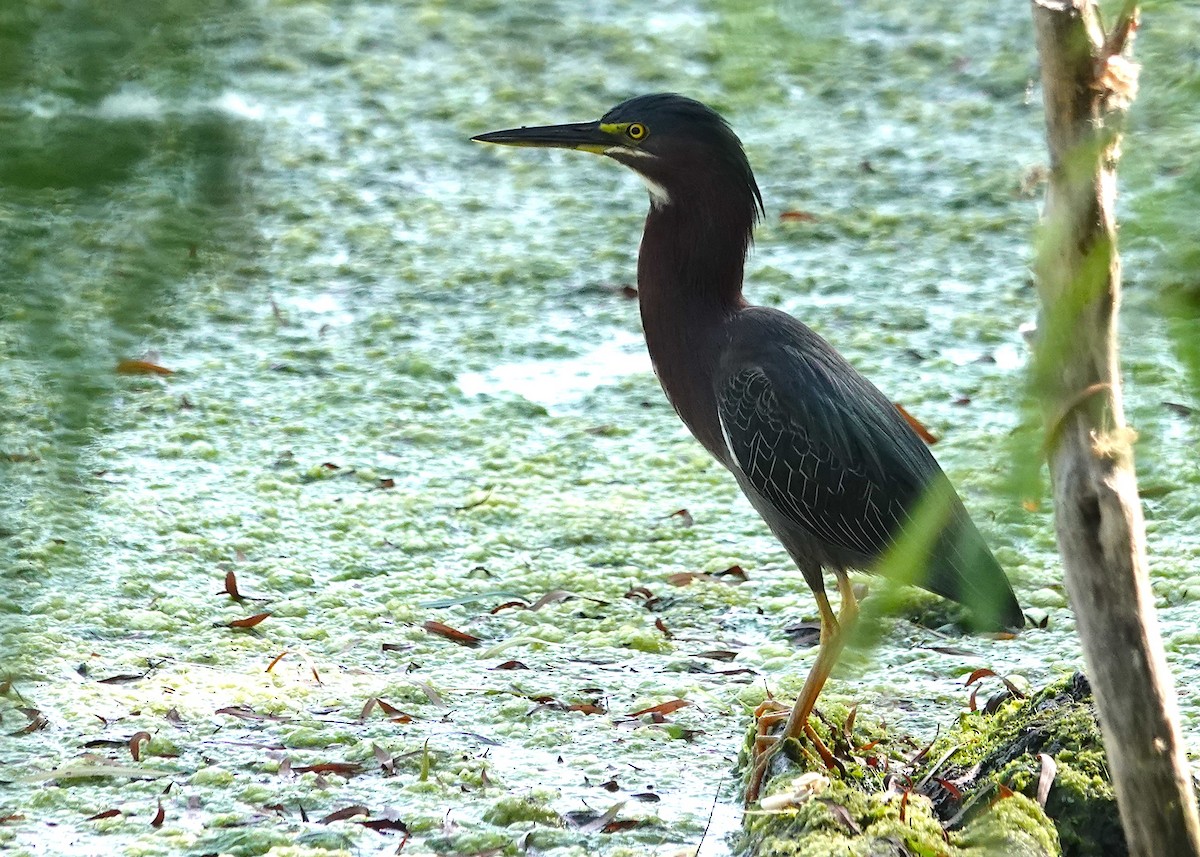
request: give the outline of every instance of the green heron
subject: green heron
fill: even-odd
[[[733,474],[744,493],[791,556],[814,594],[822,623],[819,652],[779,738],[767,735],[762,709],[746,802],[756,801],[772,753],[765,750],[783,738],[807,736],[827,763],[832,761],[808,721],[819,694],[843,648],[858,607],[847,575],[848,569],[874,570],[913,520],[918,519],[927,497],[941,498],[921,573],[911,582],[970,607],[976,628],[1020,628],[1025,620],[1008,581],[932,454],[891,401],[814,331],[780,310],[749,305],[742,295],[744,264],[755,224],[764,212],[761,195],[741,143],[723,118],[703,103],[674,94],[651,94],[625,100],[597,121],[497,131],[473,137],[476,141],[506,145],[576,149],[608,157],[634,170],[649,188],[650,203],[638,259],[638,296],[647,349],[667,398],[696,439]],[[836,616],[825,593],[824,569],[835,575],[841,610]]]

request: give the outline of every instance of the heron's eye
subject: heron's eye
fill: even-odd
[[[640,141],[646,138],[648,131],[646,127],[640,123],[632,123],[627,128],[626,133],[629,138],[634,141]]]

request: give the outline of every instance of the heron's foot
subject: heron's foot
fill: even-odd
[[[756,727],[751,760],[752,766],[746,787],[745,802],[747,806],[757,801],[772,760],[787,738],[799,738],[800,734],[788,734],[795,727],[789,722],[793,710],[771,698],[760,705],[755,709]],[[827,769],[833,770],[839,767],[836,759],[806,718],[802,728],[798,731],[808,740],[816,754]],[[781,734],[773,734],[772,729],[782,721],[789,721]]]

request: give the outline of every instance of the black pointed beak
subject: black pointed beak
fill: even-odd
[[[611,135],[601,130],[599,121],[550,126],[530,127],[490,132],[472,137],[472,141],[513,146],[562,148],[579,150],[602,155],[618,144]]]

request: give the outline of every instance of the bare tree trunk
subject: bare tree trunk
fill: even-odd
[[[1067,586],[1097,702],[1104,741],[1130,853],[1137,857],[1200,856],[1200,831],[1190,775],[1180,738],[1175,692],[1159,634],[1148,577],[1143,522],[1132,457],[1132,434],[1124,422],[1117,354],[1116,327],[1120,287],[1114,211],[1120,121],[1136,90],[1136,66],[1121,55],[1136,26],[1137,5],[1129,1],[1112,33],[1104,34],[1094,0],[1032,0],[1043,87],[1051,170],[1038,251],[1037,275],[1042,311],[1035,378],[1044,409],[1058,536]]]

